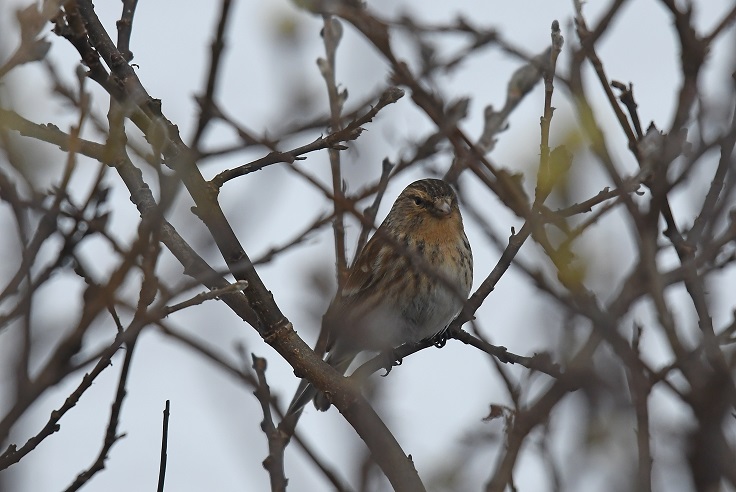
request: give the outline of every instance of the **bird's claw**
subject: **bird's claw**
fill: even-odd
[[[385,360],[385,364],[383,368],[384,368],[386,372],[380,376],[384,377],[388,376],[394,366],[400,366],[403,362],[402,357],[397,354],[393,349],[384,353]]]
[[[432,342],[435,347],[440,348],[444,347],[446,343],[449,338],[447,332],[448,331],[443,331],[435,336]]]

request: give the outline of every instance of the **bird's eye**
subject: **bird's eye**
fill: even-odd
[[[414,202],[416,206],[422,205],[423,201],[422,199],[418,197],[414,197]]]

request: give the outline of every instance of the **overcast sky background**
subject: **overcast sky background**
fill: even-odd
[[[189,351],[151,330],[143,333],[136,350],[119,429],[128,435],[112,448],[106,468],[85,489],[110,491],[153,490],[157,480],[162,412],[165,400],[172,400],[166,490],[268,490],[268,476],[260,464],[267,452],[259,405],[248,389]],[[319,33],[322,21],[284,0],[266,2],[238,0],[233,9],[217,100],[231,116],[251,130],[278,135],[282,129],[322,113],[326,105],[325,87],[314,60],[325,55]],[[378,409],[424,479],[440,473],[470,435],[502,431],[499,422],[482,423],[490,403],[505,403],[505,391],[486,355],[452,341],[440,351],[431,349],[411,357],[378,384],[385,397]],[[162,99],[164,115],[178,125],[186,141],[191,138],[198,111],[193,95],[202,92],[219,2],[140,0],[136,13],[131,44],[139,77],[151,96]],[[679,82],[677,45],[669,16],[655,0],[631,0],[597,49],[610,77],[633,84],[643,124],[655,120],[660,128],[668,127]],[[287,240],[327,208],[324,198],[287,169],[276,166],[224,185],[221,204],[252,259]],[[93,461],[101,445],[122,359],[120,355],[61,423],[61,430],[7,472],[4,484],[19,492],[62,490]],[[476,25],[496,28],[504,39],[534,55],[548,47],[551,21],[558,19],[567,43],[558,65],[565,72],[570,43],[575,43],[572,0],[483,1],[368,1],[369,8],[390,18],[405,10],[427,22],[442,23],[462,14]],[[329,297],[314,288],[315,275],[332,282],[333,259],[331,230],[323,229],[304,245],[257,269],[283,311],[306,341],[312,342]],[[479,325],[493,342],[521,355],[551,349],[563,319],[513,268],[478,312]],[[427,118],[413,108],[408,96],[381,112],[376,122],[342,158],[351,191],[379,177],[382,158],[398,159],[408,143],[433,129]],[[214,301],[169,317],[170,324],[199,336],[236,361],[235,343],[269,360],[268,377],[272,390],[287,403],[298,382],[288,365],[245,324]],[[458,71],[437,79],[446,98],[471,97],[470,117],[461,125],[472,137],[480,134],[484,105],[503,106],[508,78],[522,63],[491,47],[472,56]],[[50,92],[45,74],[37,65],[14,70],[0,90],[2,102],[32,120],[67,129],[76,116]],[[309,407],[299,426],[309,442],[353,484],[359,470],[345,468],[366,452],[362,443],[334,408],[324,415]],[[541,84],[514,114],[491,157],[513,171],[533,172],[539,153],[539,119],[544,104]],[[387,83],[387,67],[362,38],[347,24],[337,60],[337,80],[349,90],[348,109]],[[615,490],[621,464],[633,459],[625,453],[635,434],[628,422],[619,440],[569,467],[596,470],[566,484],[573,490]],[[35,322],[42,327],[40,337],[54,338],[76,320],[80,286],[72,276],[58,276],[46,290]],[[625,271],[611,271],[610,255],[624,255],[630,247],[615,230],[594,230],[580,244],[601,295]],[[718,108],[734,67],[733,32],[720,39],[700,84],[708,87],[705,103]],[[39,428],[79,382],[79,373],[44,395],[11,434],[11,442],[22,443]],[[139,217],[122,184],[110,173],[106,182],[112,187],[113,229],[123,244],[134,238]],[[588,69],[589,92],[621,166],[633,172],[635,164],[611,113]],[[181,194],[171,221],[196,249],[220,266],[202,226],[189,212],[190,202]],[[468,175],[461,180],[477,206],[493,211],[493,226],[502,238],[522,222],[499,208],[497,199]],[[293,442],[287,452],[287,475],[294,490],[321,490],[326,485]],[[494,266],[499,254],[473,222],[465,219],[475,258],[475,288]],[[576,459],[575,395],[554,410],[560,412],[553,431],[569,438],[556,440],[561,455]],[[515,478],[520,491],[548,490],[542,462],[528,449],[517,463]],[[36,179],[49,186],[58,180],[62,161],[57,149],[29,150],[28,165],[37,167]],[[79,56],[67,42],[48,33],[53,45],[48,56],[66,80],[73,81]],[[0,1],[0,59],[5,59],[17,40],[12,11],[26,2]],[[557,93],[552,131],[553,145],[560,144],[576,124],[563,93]],[[686,475],[660,473],[670,464],[664,441],[654,469],[657,490],[688,490]],[[473,457],[475,473],[465,478],[469,490],[479,490],[495,465],[494,447]],[[698,26],[708,30],[731,4],[729,0],[696,1]],[[202,164],[205,178],[263,155],[253,151]],[[13,273],[19,260],[13,242],[0,237],[0,280]],[[389,187],[378,217],[382,219],[401,188],[428,173],[419,171],[404,174]],[[684,417],[676,406],[655,402],[657,426],[676,428]],[[102,0],[96,3],[98,14],[113,36],[122,3]],[[107,246],[93,240],[84,248],[101,259],[94,266],[101,276],[114,266]],[[300,166],[329,183],[329,168],[325,153],[312,155]],[[6,332],[0,334],[0,388],[12,381]],[[206,137],[208,148],[236,141],[233,132],[218,124]],[[584,8],[591,27],[609,2],[592,0]],[[73,185],[83,194],[97,168],[88,162],[90,173],[79,172]],[[95,108],[104,116],[108,99],[89,81]],[[598,186],[602,182],[595,170],[580,169],[578,180]],[[661,360],[660,343],[655,337],[643,341],[653,360]],[[456,38],[436,39],[441,54],[460,46]],[[685,195],[674,203],[676,218],[694,204]],[[182,269],[168,253],[160,269],[177,274]],[[284,143],[284,148],[307,143],[315,137],[307,134]],[[1,205],[0,228],[7,228],[12,215]],[[413,57],[410,48],[398,38],[401,56]],[[583,199],[601,187],[581,186]],[[529,244],[522,250],[528,259],[538,258]],[[434,161],[437,169],[447,169],[449,159]],[[111,334],[98,330],[99,344]],[[8,410],[0,397],[0,412]]]

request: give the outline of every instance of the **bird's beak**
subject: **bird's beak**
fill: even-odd
[[[439,199],[435,201],[435,207],[438,212],[442,215],[449,215],[451,211],[451,200],[448,198],[442,198],[444,199]]]

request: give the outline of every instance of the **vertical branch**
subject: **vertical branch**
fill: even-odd
[[[211,46],[211,55],[206,88],[204,96],[198,96],[197,100],[200,106],[200,114],[196,129],[190,147],[198,152],[202,136],[207,126],[211,120],[215,111],[214,98],[222,53],[225,47],[224,38],[225,31],[232,1],[230,0],[222,0],[218,25],[216,34]]]
[[[636,490],[642,492],[651,491],[652,460],[650,438],[649,412],[648,401],[651,389],[645,374],[635,372],[633,368],[629,366],[627,371],[629,390],[636,417],[636,435],[638,455],[638,461],[636,485]],[[635,352],[639,354],[639,344],[642,332],[642,326],[636,325],[631,346]]]
[[[135,10],[137,6],[137,0],[123,0],[123,8],[121,18],[117,21],[116,26],[118,31],[117,48],[126,61],[129,62],[133,59],[133,54],[130,49],[130,40],[132,32],[132,27]]]
[[[376,194],[373,203],[364,211],[364,215],[369,222],[374,223],[379,207],[387,186],[390,174],[394,166],[388,159],[384,159],[382,163],[382,171],[377,188]],[[368,236],[371,232],[371,228],[364,224],[362,225],[360,234],[358,239],[356,251],[356,258],[367,242]]]
[[[157,492],[163,492],[164,488],[167,460],[168,436],[168,430],[170,414],[170,400],[166,400],[165,404],[165,408],[163,412],[162,435],[162,439],[160,455],[159,475],[158,477]]]
[[[265,359],[252,354],[253,368],[257,377],[257,385],[254,393],[261,405],[263,416],[261,428],[267,438],[269,453],[262,465],[269,473],[272,492],[285,492],[288,481],[285,476],[284,465],[284,451],[289,439],[289,435],[281,431],[275,426],[271,409],[271,393],[265,374],[267,363]]]
[[[561,34],[558,20],[554,20],[551,26],[551,48],[548,62],[544,65],[543,76],[545,92],[544,109],[542,117],[540,119],[541,134],[540,147],[540,164],[537,177],[537,186],[535,194],[535,208],[544,202],[552,187],[552,182],[555,177],[550,168],[550,158],[549,135],[551,122],[555,108],[552,105],[552,98],[554,90],[554,79],[556,68],[557,59],[562,49],[565,40]]]
[[[330,15],[323,16],[324,24],[322,32],[326,55],[326,59],[319,58],[318,65],[326,84],[330,107],[331,132],[341,130],[341,119],[342,109],[347,97],[347,90],[339,91],[337,87],[335,74],[336,64],[336,51],[342,36],[342,25],[338,20]],[[344,211],[339,204],[344,196],[341,169],[340,155],[338,150],[330,148],[328,152],[331,167],[333,195],[337,198],[334,202],[334,215],[333,228],[336,256],[336,262],[338,293],[341,289],[347,272],[346,250],[344,222]]]
[[[29,372],[31,361],[31,353],[33,342],[32,315],[33,297],[34,284],[30,268],[28,268],[25,275],[26,279],[24,291],[19,302],[23,315],[21,330],[20,349],[18,352],[18,358],[15,364],[15,373],[16,395],[19,400],[31,383]]]

